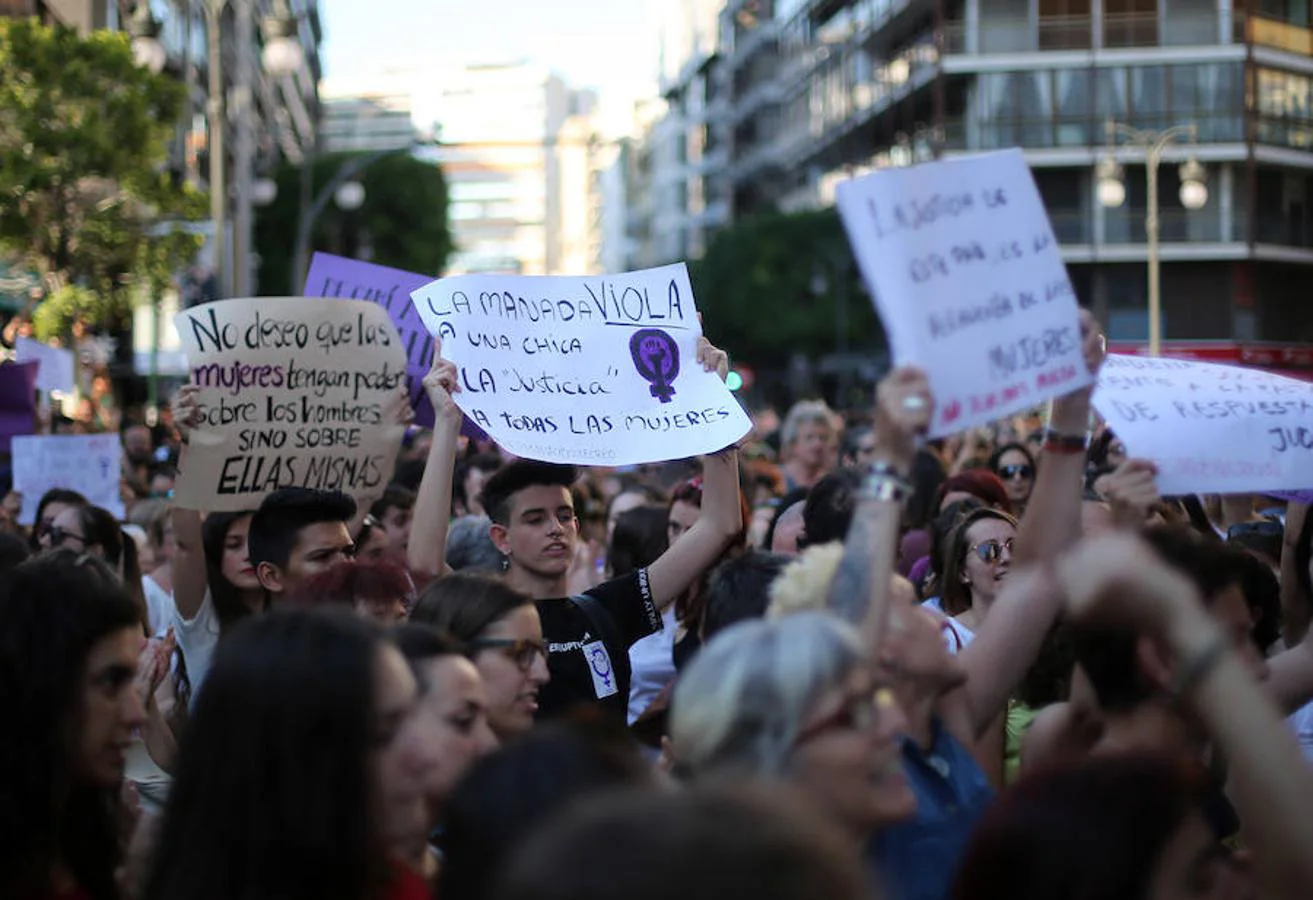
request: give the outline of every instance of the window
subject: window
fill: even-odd
[[[1132,106],[1131,123],[1136,127],[1158,129],[1166,127],[1170,124],[1167,104],[1165,68],[1161,66],[1137,66],[1130,69]]]
[[[1092,133],[1093,117],[1094,78],[1090,69],[1058,69],[1054,73],[1054,94],[1057,115],[1056,130],[1056,141],[1059,146],[1086,146],[1102,138]]]

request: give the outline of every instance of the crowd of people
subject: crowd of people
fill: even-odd
[[[424,387],[436,413],[433,428],[409,431],[389,487],[367,506],[337,492],[285,487],[238,514],[184,508],[171,499],[200,411],[200,394],[184,386],[157,428],[123,429],[125,520],[64,489],[42,496],[33,527],[22,529],[11,501],[0,539],[0,696],[13,724],[0,745],[0,897],[10,900],[569,900],[751,897],[755,900],[1131,900],[1313,897],[1313,519],[1302,504],[1261,496],[1161,497],[1152,462],[1131,457],[1077,389],[1038,411],[944,440],[924,440],[936,404],[923,372],[898,367],[879,384],[873,409],[839,415],[818,400],[798,403],[779,421],[762,412],[748,438],[703,459],[590,471],[514,457],[463,433],[456,370],[438,347]],[[1096,322],[1083,313],[1085,365],[1097,373],[1106,346]],[[725,375],[728,357],[702,338],[697,362]]]

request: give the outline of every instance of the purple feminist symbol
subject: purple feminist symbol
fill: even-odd
[[[664,403],[669,403],[676,392],[672,385],[679,373],[680,365],[678,344],[666,332],[655,329],[643,329],[636,332],[630,340],[631,357],[639,375],[651,384],[650,393]]]

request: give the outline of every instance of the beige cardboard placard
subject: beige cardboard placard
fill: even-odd
[[[239,511],[255,508],[268,493],[291,486],[340,490],[364,502],[379,497],[390,480],[405,429],[398,416],[406,404],[406,355],[386,309],[366,301],[307,298],[250,298],[219,301],[187,309],[174,318],[188,360],[191,382],[198,387],[202,422],[192,433],[185,463],[175,488],[175,500],[181,507],[209,511]]]

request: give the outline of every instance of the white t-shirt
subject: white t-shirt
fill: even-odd
[[[673,650],[677,626],[673,603],[662,614],[663,630],[647,636],[634,643],[629,650],[631,670],[631,687],[627,714],[628,723],[632,725],[676,675],[673,657]]]
[[[945,615],[941,627],[947,648],[951,654],[956,655],[974,639],[974,633],[955,619],[944,614],[940,598],[936,597],[923,602],[922,606],[936,611]]]
[[[1301,749],[1307,761],[1313,764],[1313,702],[1302,707],[1289,717],[1287,721],[1294,732]]]
[[[193,705],[210,667],[214,651],[219,640],[220,628],[211,593],[207,589],[202,605],[193,619],[187,621],[175,607],[173,611],[173,624],[178,647],[186,664],[188,677],[191,687],[191,696]]]
[[[150,632],[154,635],[162,635],[173,625],[177,614],[175,601],[172,594],[166,591],[148,575],[142,578],[143,590],[147,607]]]

